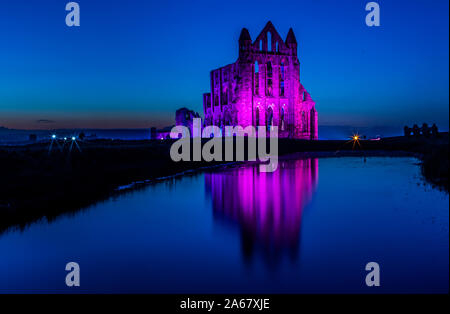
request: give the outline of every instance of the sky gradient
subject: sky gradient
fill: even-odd
[[[347,0],[244,1],[140,1],[136,0],[120,1],[80,0],[81,26],[69,28],[65,24],[65,0],[17,0],[0,2],[0,126],[31,129],[80,128],[140,128],[173,124],[175,110],[185,106],[202,113],[202,94],[209,91],[209,70],[237,61],[238,37],[242,27],[248,28],[253,40],[270,19],[283,38],[292,26],[299,43],[298,53],[301,64],[301,80],[316,102],[320,125],[397,126],[436,122],[442,128],[448,128],[449,104],[449,25],[447,0],[411,0],[379,1],[381,12],[381,26],[369,28],[365,24],[365,4],[370,1]]]

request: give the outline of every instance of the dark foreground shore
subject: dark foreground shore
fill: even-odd
[[[64,213],[74,211],[107,198],[116,192],[118,187],[139,181],[143,182],[209,166],[223,164],[219,162],[173,162],[170,157],[171,140],[159,141],[124,141],[97,140],[78,143],[81,151],[74,147],[70,153],[68,147],[61,149],[55,144],[49,154],[49,143],[42,143],[24,146],[0,146],[0,233],[13,226],[22,227],[45,216],[49,221]],[[360,141],[362,148],[348,141],[325,141],[279,140],[279,156],[302,152],[307,152],[321,156],[396,156],[413,155],[422,160],[422,171],[424,176],[431,184],[448,191],[448,148],[449,140],[448,133],[443,133],[437,138],[408,138],[402,137],[388,138],[377,141]]]

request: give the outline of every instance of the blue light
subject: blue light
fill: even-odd
[[[74,137],[72,137],[72,140],[75,141],[77,139]]]
[[[56,137],[56,135],[54,133],[52,136],[52,139],[55,139]]]

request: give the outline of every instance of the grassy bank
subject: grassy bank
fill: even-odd
[[[79,143],[81,150],[73,149],[71,153],[67,148],[61,151],[56,145],[49,154],[49,143],[10,147],[0,147],[0,232],[11,226],[23,226],[44,216],[50,220],[63,213],[73,211],[109,197],[119,186],[138,181],[142,181],[175,174],[190,169],[214,165],[220,163],[194,162],[173,162],[170,157],[170,147],[173,141],[123,141],[98,140]],[[416,155],[423,160],[422,170],[425,177],[435,185],[448,190],[448,133],[434,139],[417,138],[390,138],[377,141],[361,141],[362,149],[356,147],[354,153],[365,155],[404,152]],[[353,143],[346,143],[346,141],[319,141],[279,140],[279,154],[284,155],[297,152],[334,152],[338,156],[343,156],[351,152]]]

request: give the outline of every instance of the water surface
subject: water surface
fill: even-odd
[[[449,264],[449,203],[448,194],[432,188],[422,180],[416,158],[371,158],[348,157],[342,158],[300,159],[280,162],[279,170],[271,174],[259,173],[257,165],[209,171],[166,181],[120,195],[72,215],[66,215],[50,223],[43,221],[33,224],[23,231],[11,231],[0,235],[0,292],[122,292],[177,293],[325,293],[448,292]],[[381,267],[381,287],[368,288],[365,284],[365,264],[376,261]],[[70,288],[65,285],[65,264],[76,261],[81,267],[81,287]]]

